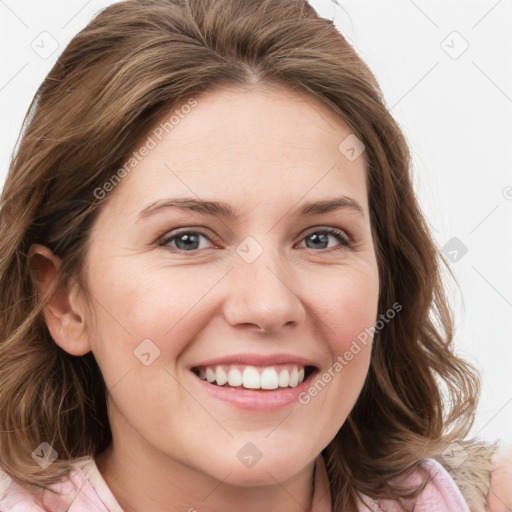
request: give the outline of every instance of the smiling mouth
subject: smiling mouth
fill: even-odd
[[[296,387],[309,378],[312,374],[317,372],[316,366],[304,366],[296,364],[278,365],[259,367],[247,365],[223,365],[221,364],[209,367],[195,367],[191,369],[196,376],[214,386],[228,388],[237,388],[256,391],[280,391]]]

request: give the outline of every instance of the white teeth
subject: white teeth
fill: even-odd
[[[291,373],[289,379],[289,386],[294,387],[298,385],[298,373],[297,368],[294,368]]]
[[[260,389],[260,375],[255,367],[248,366],[244,369],[243,374],[243,387],[251,389]]]
[[[278,385],[281,387],[288,387],[289,381],[289,374],[288,370],[284,369],[280,372],[279,376]]]
[[[230,386],[235,387],[241,386],[243,382],[242,378],[242,374],[239,370],[235,368],[231,368],[229,371],[228,376],[228,382]]]
[[[226,373],[222,368],[223,367],[218,366],[215,373],[216,377],[216,381],[217,385],[221,386],[225,384],[228,380],[228,377]]]
[[[278,376],[276,370],[273,368],[265,368],[261,375],[261,389],[274,389],[278,388]]]
[[[278,372],[275,367],[266,367],[260,372],[255,366],[245,366],[241,372],[238,366],[233,366],[226,365],[222,366],[209,367],[205,369],[201,368],[198,375],[202,379],[220,386],[227,384],[233,387],[241,387],[251,389],[262,389],[271,390],[279,388],[295,387],[299,384],[304,381],[305,373],[304,367],[290,367],[291,371],[285,368]]]
[[[206,371],[206,379],[209,381],[207,382],[211,382],[215,381],[215,373],[211,368],[207,368]]]

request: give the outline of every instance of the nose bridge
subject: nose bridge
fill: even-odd
[[[237,246],[233,269],[231,273],[231,291],[226,303],[226,317],[231,324],[244,323],[256,324],[266,330],[276,329],[290,322],[300,322],[303,311],[300,300],[295,290],[288,271],[286,262],[277,244],[271,241],[276,237],[269,235],[257,238],[249,236]]]

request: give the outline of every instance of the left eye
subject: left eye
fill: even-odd
[[[164,238],[157,244],[160,246],[165,246],[178,251],[187,252],[191,252],[206,248],[201,246],[200,239],[201,237],[211,242],[210,238],[205,234],[199,231],[181,231]],[[328,239],[331,237],[336,239],[340,242],[340,246],[332,250],[351,250],[351,242],[349,238],[343,231],[332,228],[324,228],[324,229],[313,231],[306,235],[302,240],[310,241],[312,243],[307,248],[315,248],[326,249],[330,249]]]
[[[321,249],[329,248],[323,246],[326,242],[328,245],[328,238],[329,236],[337,239],[342,245],[333,249],[336,250],[351,250],[352,246],[351,241],[347,235],[342,231],[337,229],[331,228],[324,228],[324,229],[311,232],[305,236],[304,240],[309,240],[313,242],[313,244],[318,244],[322,245]]]

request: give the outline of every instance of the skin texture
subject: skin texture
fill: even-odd
[[[96,460],[100,470],[125,512],[184,510],[239,512],[241,502],[246,512],[266,510],[291,512],[308,510],[315,458],[334,437],[357,400],[368,371],[372,343],[365,345],[307,405],[295,403],[275,411],[247,411],[210,397],[189,368],[210,358],[244,352],[259,354],[289,353],[311,359],[323,374],[345,353],[360,333],[376,322],[379,282],[376,257],[370,229],[364,154],[351,162],[337,147],[352,131],[335,114],[315,100],[291,90],[260,85],[249,89],[219,89],[197,97],[198,105],[182,119],[111,193],[93,226],[85,273],[92,299],[88,305],[74,285],[56,292],[44,313],[54,341],[74,356],[93,351],[109,390],[109,415],[114,441]],[[241,214],[237,221],[168,208],[137,222],[138,213],[154,200],[187,196],[227,202]],[[364,217],[347,208],[309,217],[293,215],[291,211],[304,203],[345,195],[359,202],[364,212]],[[49,286],[61,261],[43,246],[32,246],[31,257],[40,274],[41,291]],[[192,251],[177,238],[160,247],[157,241],[179,228],[201,229],[204,234]],[[337,238],[328,234],[327,243],[313,242],[310,235],[328,227],[340,229],[352,239],[352,250],[347,250]],[[255,238],[263,252],[249,265],[235,250],[248,236]],[[150,339],[161,352],[147,367],[133,353],[143,339]],[[263,454],[255,465],[246,468],[236,454],[249,441]]]

